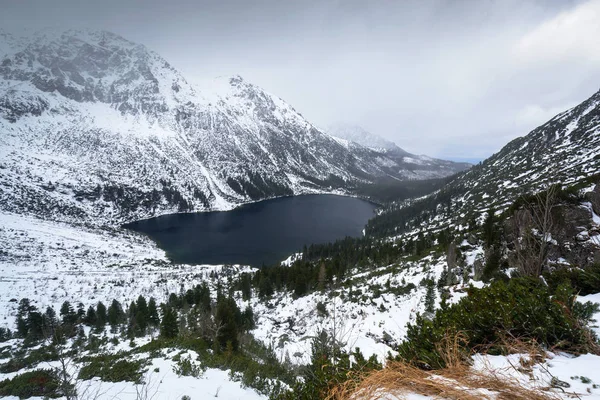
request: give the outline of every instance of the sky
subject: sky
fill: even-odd
[[[16,32],[23,28],[34,30],[50,27],[106,29],[145,45],[160,54],[192,83],[218,76],[238,75],[285,100],[321,129],[337,123],[354,124],[394,142],[410,152],[455,160],[481,160],[496,152],[512,139],[524,135],[556,114],[581,102],[600,89],[600,0],[493,0],[453,1],[429,0],[410,1],[376,0],[229,1],[79,0],[0,0],[0,28]]]

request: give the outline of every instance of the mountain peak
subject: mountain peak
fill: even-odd
[[[360,126],[347,123],[337,123],[328,127],[326,130],[330,135],[343,139],[351,141],[366,147],[381,150],[386,150],[407,153],[394,143],[368,131]]]

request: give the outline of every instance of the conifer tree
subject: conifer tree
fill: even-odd
[[[108,321],[112,329],[114,330],[118,324],[122,323],[124,319],[124,313],[121,304],[116,300],[114,298],[111,304],[108,309],[107,316]]]
[[[93,305],[90,305],[88,309],[85,316],[84,321],[85,324],[89,326],[95,326],[97,322],[97,318],[96,311]]]
[[[160,326],[160,336],[167,339],[175,338],[179,332],[178,324],[176,312],[172,308],[168,306],[164,306],[163,311],[163,315],[162,320]]]
[[[252,291],[251,288],[251,279],[249,274],[247,273],[243,273],[240,278],[240,289],[242,293],[242,298],[245,302],[246,301],[250,300]]]
[[[44,322],[43,330],[46,337],[50,337],[53,336],[58,324],[56,317],[56,313],[53,308],[49,306],[46,310],[43,316],[43,324]]]
[[[83,322],[85,318],[86,314],[86,311],[83,303],[79,302],[81,303],[78,303],[77,308],[76,315],[77,313],[77,322]]]
[[[99,329],[103,329],[107,322],[107,311],[106,307],[102,302],[98,302],[96,309],[96,316],[97,318],[96,323],[96,327]]]
[[[24,338],[27,336],[29,329],[28,322],[27,322],[29,314],[32,311],[36,308],[33,306],[28,298],[23,298],[20,302],[17,311],[16,326],[17,324],[17,335],[22,338]]]
[[[238,339],[239,325],[241,321],[241,313],[235,302],[235,300],[229,297],[218,296],[215,317],[216,323],[219,327],[217,339],[222,349],[225,349],[229,343],[234,350],[238,350]]]
[[[249,331],[255,328],[256,324],[254,318],[254,313],[250,305],[248,305],[242,314],[241,320],[241,328],[245,331]]]
[[[61,318],[64,325],[74,325],[77,321],[77,315],[74,310],[71,304],[67,301],[65,301],[62,305],[60,311]]]
[[[136,309],[135,320],[137,328],[137,334],[141,335],[145,334],[148,323],[148,306],[145,298],[140,295],[137,300],[136,305]]]
[[[128,337],[132,338],[136,335],[135,334],[137,327],[136,315],[137,313],[137,307],[135,301],[132,301],[130,305],[129,306],[127,314],[128,321],[127,322],[127,333]]]
[[[149,299],[148,306],[148,324],[154,328],[158,327],[160,323],[160,319],[158,314],[158,310],[156,302],[156,301],[153,297]]]
[[[27,336],[28,339],[37,340],[44,338],[44,332],[43,328],[44,324],[43,316],[37,309],[33,309],[35,310],[30,311],[28,315],[27,324],[29,328]]]
[[[7,328],[0,327],[0,342],[4,342],[11,339],[12,337],[12,332]]]
[[[488,210],[486,218],[483,225],[483,231],[484,241],[487,248],[495,244],[497,234],[495,224],[495,212],[493,206]]]
[[[208,313],[211,313],[212,304],[210,292],[210,289],[205,281],[201,285],[197,285],[194,291],[195,293],[195,303],[199,306],[201,311]]]

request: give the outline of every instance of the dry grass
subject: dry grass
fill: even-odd
[[[539,388],[524,387],[516,378],[509,378],[507,374],[491,370],[483,372],[476,371],[464,365],[451,367],[435,371],[424,371],[404,362],[390,362],[384,369],[373,372],[359,379],[353,377],[341,385],[331,390],[326,398],[332,400],[354,400],[367,399],[371,400],[386,399],[403,399],[406,394],[413,393],[444,399],[478,400],[483,399],[526,400],[548,400],[561,399],[558,395]]]
[[[536,388],[524,386],[518,379],[513,377],[505,370],[495,370],[489,367],[484,371],[473,370],[469,364],[470,360],[461,349],[466,337],[462,334],[446,335],[445,340],[437,345],[438,352],[443,355],[447,367],[441,370],[427,371],[404,362],[390,361],[384,369],[365,374],[349,374],[347,381],[330,391],[325,399],[332,400],[354,400],[403,399],[409,392],[442,399],[478,400],[485,399],[516,400],[548,400],[561,399],[557,394],[547,391],[548,388]],[[504,344],[516,353],[525,354],[513,368],[521,373],[532,376],[533,365],[544,360],[545,353],[535,344],[515,340]]]
[[[538,389],[524,387],[515,379],[508,379],[505,374],[499,374],[475,371],[466,366],[453,367],[435,371],[425,371],[401,362],[391,362],[382,370],[376,371],[364,377],[359,383],[353,378],[330,392],[326,399],[337,400],[352,400],[367,399],[372,400],[398,398],[402,400],[407,393],[415,393],[443,399],[477,400],[484,399],[529,400],[539,400],[560,399],[558,395]]]

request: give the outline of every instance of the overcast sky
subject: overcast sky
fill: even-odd
[[[237,1],[132,1],[0,0],[0,27],[12,31],[25,27],[32,29],[51,27],[95,28],[109,30],[141,43],[158,52],[192,81],[218,76],[237,74],[286,100],[312,122],[321,127],[340,122],[355,124],[393,141],[411,152],[452,159],[482,159],[497,151],[511,139],[524,135],[556,114],[582,101],[600,89],[600,1],[539,0],[409,1],[376,0],[354,1],[305,0]]]

